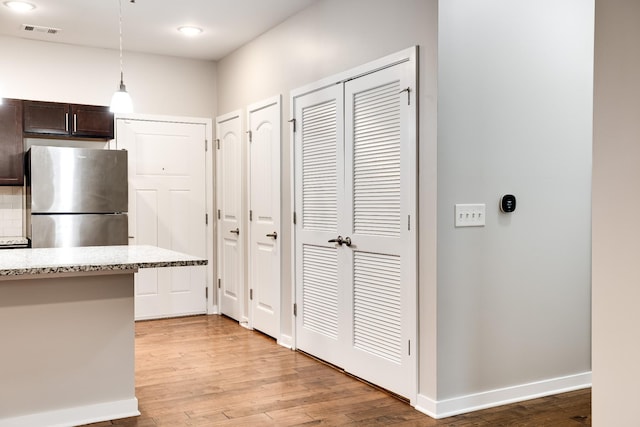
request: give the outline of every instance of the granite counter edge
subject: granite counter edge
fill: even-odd
[[[191,266],[208,265],[208,260],[182,260],[178,261],[157,261],[143,262],[104,264],[71,265],[63,266],[48,266],[36,267],[14,268],[0,270],[0,276],[42,275],[64,273],[74,273],[104,271],[135,270],[141,268],[157,268],[170,267]]]

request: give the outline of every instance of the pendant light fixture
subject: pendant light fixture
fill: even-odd
[[[122,24],[122,0],[118,0],[119,4],[119,49],[120,71],[120,81],[119,88],[112,96],[110,107],[110,111],[114,113],[129,113],[133,112],[132,100],[129,94],[126,90],[126,87],[123,80],[123,47]]]

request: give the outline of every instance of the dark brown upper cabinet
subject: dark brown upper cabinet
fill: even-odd
[[[22,101],[13,99],[3,99],[3,103],[0,106],[0,185],[23,185],[24,179],[24,163],[23,158],[24,154],[22,120]]]
[[[25,136],[35,136],[66,137],[84,139],[90,138],[105,139],[114,139],[114,117],[108,108],[109,107],[34,101],[25,101],[23,106],[24,130]]]

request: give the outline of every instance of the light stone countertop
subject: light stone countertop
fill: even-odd
[[[28,244],[28,239],[25,237],[17,236],[15,237],[0,237],[0,246],[9,246],[20,245],[24,245]]]
[[[204,265],[208,263],[206,259],[152,246],[133,246],[106,246],[59,248],[18,249],[4,250],[0,253],[0,276],[13,276],[84,272],[125,270],[132,270],[140,268],[149,268],[183,266]]]

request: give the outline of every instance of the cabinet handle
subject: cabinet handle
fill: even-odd
[[[74,133],[77,132],[77,114],[74,113],[73,118],[74,122],[73,127],[73,131]]]
[[[68,132],[69,130],[69,120],[68,122],[69,117],[69,113],[65,113],[65,132]]]

